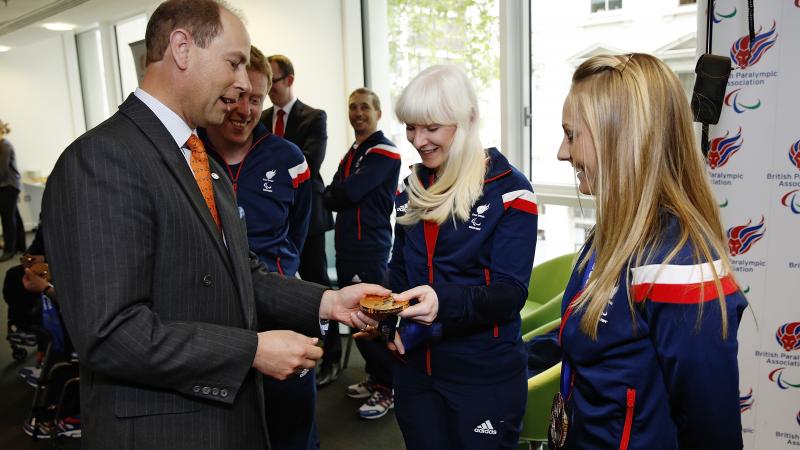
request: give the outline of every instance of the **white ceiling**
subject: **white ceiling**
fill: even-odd
[[[0,45],[9,46],[13,48],[22,47],[53,36],[58,32],[50,31],[40,27],[43,22],[67,22],[77,26],[76,31],[92,27],[101,22],[115,22],[141,13],[150,12],[160,0],[0,0]]]

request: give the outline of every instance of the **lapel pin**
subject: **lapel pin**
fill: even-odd
[[[219,179],[219,175],[216,173],[212,172],[211,175],[211,176],[213,179],[217,180]]]

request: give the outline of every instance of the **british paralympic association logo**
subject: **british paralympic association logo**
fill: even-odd
[[[792,213],[800,215],[800,189],[796,189],[788,192],[782,196],[781,200],[781,204],[789,209]]]
[[[772,48],[777,41],[778,36],[776,33],[776,21],[773,20],[772,28],[768,31],[762,32],[763,27],[759,27],[751,46],[749,33],[737,39],[733,44],[730,50],[730,56],[732,61],[741,69],[745,69],[758,63],[768,50]]]
[[[794,351],[800,349],[800,322],[791,322],[781,325],[777,330],[775,336],[777,343],[787,352]]]
[[[740,408],[740,412],[743,413],[751,409],[754,403],[753,393],[752,388],[750,388],[748,394],[744,395],[740,395],[739,400]]]
[[[780,201],[781,205],[789,209],[790,212],[800,215],[800,185],[800,139],[789,145],[788,156],[788,161],[792,168],[784,172],[775,172],[766,174],[766,179],[775,183],[775,188],[796,188],[781,195]]]
[[[766,229],[764,222],[764,218],[762,215],[760,223],[752,226],[752,219],[745,224],[732,227],[727,230],[727,235],[730,255],[733,256],[743,255],[749,251],[755,243],[762,239],[765,233]]]
[[[762,106],[762,101],[758,98],[752,101],[747,101],[740,99],[740,96],[742,88],[738,88],[728,93],[724,98],[725,105],[732,108],[738,115],[750,110],[756,110]]]
[[[715,3],[715,7],[713,20],[714,24],[719,24],[724,20],[733,18],[737,13],[737,9],[734,5],[732,12],[724,13],[716,9],[716,1]]]
[[[800,170],[800,139],[791,145],[789,151],[789,159],[793,166],[799,170]]]
[[[781,367],[771,371],[768,376],[769,380],[777,384],[778,388],[782,390],[787,390],[791,388],[800,388],[800,382],[796,383],[792,383],[787,381],[783,378],[784,374],[785,367]]]
[[[740,126],[736,135],[729,137],[730,132],[728,129],[723,136],[712,139],[707,157],[709,166],[713,170],[725,166],[733,155],[740,150],[743,142],[741,138],[742,136],[742,128]]]

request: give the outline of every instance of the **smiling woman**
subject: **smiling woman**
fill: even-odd
[[[404,363],[395,363],[394,380],[397,417],[408,449],[516,449],[525,400],[526,374],[520,331],[519,312],[525,300],[535,250],[538,210],[530,182],[495,148],[483,149],[478,134],[480,113],[472,84],[462,70],[452,66],[433,66],[418,74],[403,91],[396,105],[397,118],[406,124],[407,137],[423,159],[402,184],[396,202],[397,223],[390,267],[390,284],[396,301],[417,301],[399,314],[403,319],[391,347]]]

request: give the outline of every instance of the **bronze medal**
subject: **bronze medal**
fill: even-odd
[[[569,422],[566,410],[566,404],[560,392],[557,392],[554,397],[551,409],[551,421],[549,430],[550,438],[554,448],[561,448],[565,445]]]

